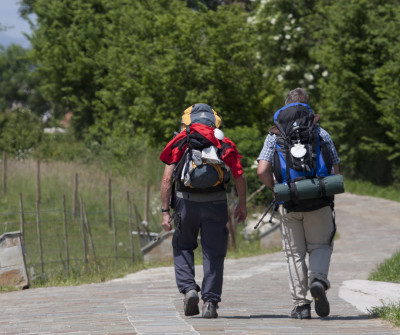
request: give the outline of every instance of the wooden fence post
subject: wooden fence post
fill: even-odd
[[[144,221],[148,223],[149,221],[149,202],[150,194],[149,187],[149,183],[147,180],[145,187],[145,191],[144,214]]]
[[[24,242],[24,219],[23,202],[22,194],[20,191],[19,195],[20,211],[20,226],[21,238],[23,244]]]
[[[64,234],[65,245],[66,259],[66,271],[68,277],[69,275],[69,248],[68,235],[67,222],[66,211],[65,196],[64,194],[62,198],[63,204],[63,216]]]
[[[41,274],[43,277],[44,273],[43,254],[42,243],[41,235],[40,216],[40,160],[37,160],[37,164],[36,185],[36,220],[37,230],[38,244],[39,252],[40,266]]]
[[[83,210],[83,201],[81,197],[80,199],[80,215],[81,231],[83,247],[84,257],[84,258],[85,267],[88,261],[87,253],[88,255],[88,253],[86,233],[85,228]]]
[[[115,208],[115,203],[116,202],[112,201],[112,226],[113,230],[114,246],[114,260],[116,264],[117,262],[117,236],[116,225]]]
[[[107,202],[108,220],[108,227],[111,228],[112,226],[112,195],[111,184],[111,180],[110,176],[108,176],[107,189]]]
[[[72,215],[74,218],[77,217],[78,208],[77,210],[78,204],[78,175],[79,174],[75,173],[74,180],[73,198],[72,211]]]
[[[2,182],[2,194],[5,195],[7,190],[7,156],[5,151],[3,151],[3,165]]]
[[[135,261],[134,249],[133,236],[133,229],[132,210],[132,206],[130,198],[130,194],[128,190],[127,193],[128,210],[129,216],[129,234],[130,238],[131,256],[131,260],[133,264]]]
[[[97,263],[96,255],[95,251],[95,247],[91,231],[90,225],[87,214],[86,208],[84,202],[82,202],[84,218],[85,226],[87,232],[91,245],[93,258],[95,263]]]
[[[136,204],[133,204],[133,206],[135,213],[135,217],[136,225],[138,240],[139,250],[141,250],[141,231],[140,224],[141,220],[140,215],[137,208]]]

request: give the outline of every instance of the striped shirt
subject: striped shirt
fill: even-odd
[[[258,158],[257,157],[257,161],[264,160],[273,163],[273,159],[275,150],[276,142],[276,135],[269,133],[266,138],[262,149]],[[340,164],[340,160],[333,142],[328,132],[323,129],[319,127],[315,127],[317,132],[324,142],[328,143],[332,159],[333,166],[334,165]]]

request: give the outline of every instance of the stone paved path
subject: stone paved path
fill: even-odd
[[[370,319],[338,296],[341,282],[351,279],[365,279],[375,266],[400,248],[400,204],[385,200],[356,196],[347,193],[336,197],[336,210],[339,238],[336,242],[329,276],[332,286],[328,294],[331,305],[331,315],[321,320],[313,313],[313,320],[293,320],[287,317],[292,307],[288,287],[285,261],[282,252],[236,260],[226,260],[223,300],[220,306],[218,319],[206,320],[199,317],[185,317],[182,312],[182,297],[177,293],[172,268],[161,268],[147,270],[105,283],[79,286],[35,289],[0,294],[0,334],[190,334],[381,334],[400,334],[400,329],[391,327],[377,319]],[[201,279],[201,269],[197,268],[197,277]]]

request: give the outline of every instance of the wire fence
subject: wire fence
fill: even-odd
[[[155,233],[150,233],[149,229],[156,230],[160,227],[159,201],[157,192],[150,199],[150,189],[156,186],[154,180],[160,180],[158,165],[141,175],[137,169],[128,176],[112,176],[97,167],[77,163],[45,162],[30,160],[9,160],[3,151],[0,167],[2,178],[0,200],[0,234],[15,231],[21,231],[25,253],[25,260],[28,273],[31,279],[42,276],[53,276],[59,274],[67,274],[93,266],[98,266],[104,263],[116,264],[120,262],[135,263],[141,259],[141,248],[153,239]]]
[[[21,231],[25,254],[25,260],[28,273],[31,279],[46,275],[68,274],[75,269],[80,269],[106,263],[115,264],[122,260],[133,263],[141,259],[141,248],[154,238],[154,234],[149,231],[146,222],[142,220],[134,204],[130,201],[128,195],[127,208],[126,212],[116,212],[114,203],[111,207],[111,215],[108,210],[100,211],[86,211],[85,204],[80,198],[78,214],[65,208],[65,196],[59,209],[42,209],[37,205],[36,211],[24,211],[21,200],[20,205],[20,211],[5,213],[0,213],[0,222],[3,222],[3,233],[15,231]],[[111,216],[111,225],[109,220]]]

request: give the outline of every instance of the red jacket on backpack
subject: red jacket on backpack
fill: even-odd
[[[223,161],[232,171],[234,178],[237,178],[244,173],[240,159],[242,157],[238,152],[234,142],[226,137],[222,140],[219,140],[215,137],[213,128],[199,123],[195,123],[190,126],[190,134],[198,133],[199,134],[211,142],[216,147],[221,150],[221,158]],[[185,129],[183,131],[173,138],[165,147],[160,156],[161,161],[169,165],[178,163],[182,157],[187,147],[186,138],[187,134]]]

